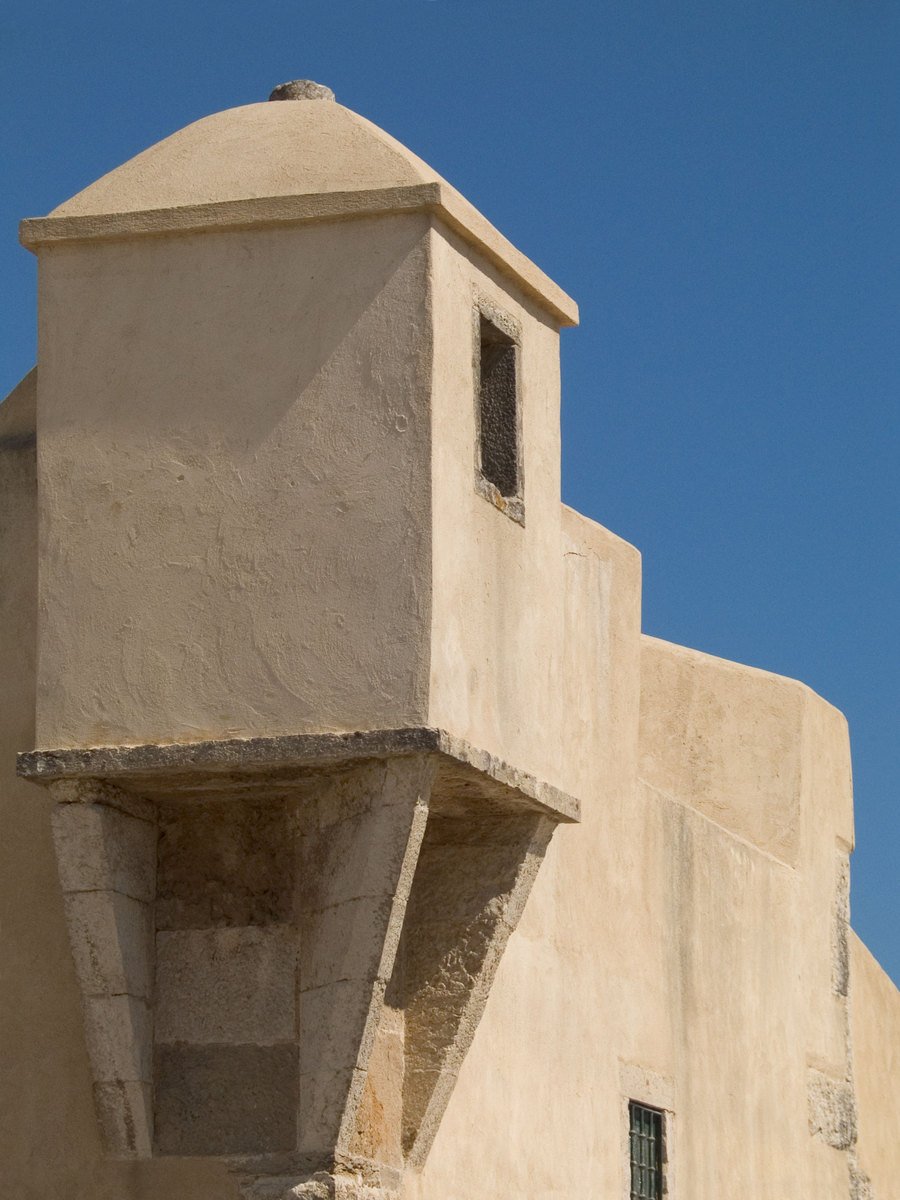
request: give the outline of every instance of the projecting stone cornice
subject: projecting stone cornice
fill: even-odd
[[[252,198],[147,210],[24,219],[20,225],[20,242],[34,252],[49,246],[78,242],[283,226],[309,222],[352,219],[395,213],[429,212],[478,251],[562,326],[578,325],[578,307],[574,300],[499,232],[479,211],[446,183],[436,182],[365,190]]]
[[[17,755],[17,774],[38,784],[81,779],[102,780],[114,783],[119,789],[153,798],[171,799],[181,794],[196,796],[262,792],[269,796],[284,796],[316,770],[387,757],[432,754],[437,757],[445,803],[470,800],[476,793],[486,802],[534,809],[560,822],[577,822],[580,818],[579,799],[440,729],[425,726],[342,733],[317,733],[182,743],[69,749],[38,749]]]

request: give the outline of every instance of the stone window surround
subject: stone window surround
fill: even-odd
[[[522,422],[523,411],[522,330],[520,323],[507,312],[497,306],[495,302],[482,294],[476,294],[472,314],[473,346],[473,392],[475,411],[474,475],[476,492],[519,525],[525,526],[524,489],[523,436]],[[503,497],[497,487],[484,476],[481,465],[480,372],[481,324],[482,320],[488,321],[513,342],[516,349],[516,411],[517,491],[515,496]]]

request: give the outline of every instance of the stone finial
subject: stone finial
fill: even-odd
[[[292,100],[335,100],[334,92],[326,86],[311,80],[303,79],[297,79],[280,84],[274,88],[269,97],[269,101]]]

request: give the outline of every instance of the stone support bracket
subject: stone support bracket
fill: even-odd
[[[135,801],[107,783],[88,780],[81,782],[57,781],[50,787],[58,802],[52,817],[53,835],[73,958],[81,992],[86,1042],[92,1070],[94,1099],[101,1134],[109,1155],[122,1158],[148,1157],[153,1143],[152,1080],[153,904],[155,893],[157,831],[154,806]]]
[[[247,1197],[390,1197],[399,1194],[404,1172],[423,1165],[484,1009],[504,947],[514,931],[556,824],[579,819],[576,799],[438,729],[418,728],[164,745],[28,752],[18,757],[19,774],[48,787],[59,802],[52,816],[59,874],[82,1001],[98,1119],[108,1154],[121,1158],[181,1155],[222,1157],[240,1175]]]

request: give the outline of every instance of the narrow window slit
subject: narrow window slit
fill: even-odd
[[[480,469],[484,479],[494,486],[502,498],[518,497],[520,489],[519,466],[517,380],[517,351],[515,341],[481,313],[480,320],[479,389],[479,435]]]

